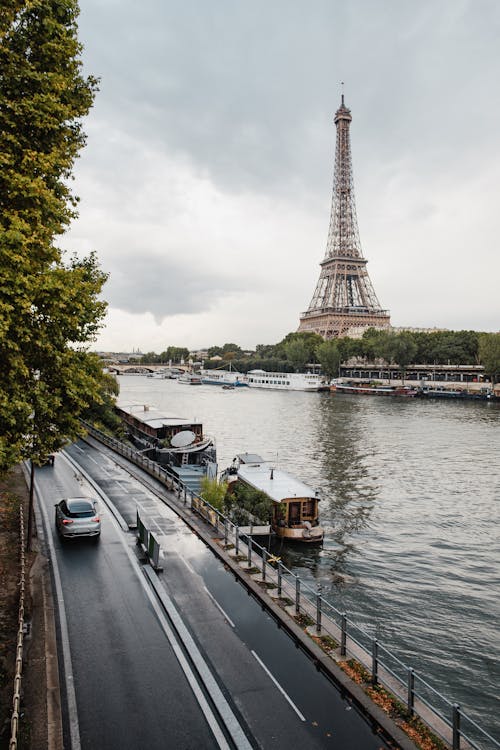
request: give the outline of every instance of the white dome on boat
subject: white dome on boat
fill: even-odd
[[[177,433],[171,439],[171,443],[172,447],[176,448],[180,448],[188,446],[192,444],[196,438],[195,433],[189,430],[185,430]]]

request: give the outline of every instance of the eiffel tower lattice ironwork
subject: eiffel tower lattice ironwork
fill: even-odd
[[[381,308],[366,269],[367,262],[362,253],[357,222],[352,171],[350,136],[351,113],[344,103],[344,96],[342,93],[341,105],[335,114],[336,140],[334,179],[331,213],[326,253],[321,265],[320,276],[308,310],[301,315],[298,331],[308,331],[317,333],[327,339],[348,335],[350,330],[372,327],[383,328],[391,326],[389,312]]]

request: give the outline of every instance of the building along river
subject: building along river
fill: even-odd
[[[375,398],[325,393],[266,391],[243,388],[231,390],[128,375],[119,377],[120,401],[151,405],[175,415],[202,420],[205,433],[216,437],[219,469],[224,469],[238,452],[257,452],[321,491],[320,524],[326,529],[323,547],[284,546],[279,553],[286,565],[308,582],[321,585],[324,596],[420,673],[494,737],[500,739],[500,472],[500,403],[435,401],[403,398]]]

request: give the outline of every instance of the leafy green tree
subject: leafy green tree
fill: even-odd
[[[341,356],[338,344],[335,340],[327,340],[329,341],[324,341],[316,348],[316,355],[323,372],[329,380],[338,376],[341,359]]]
[[[417,351],[417,346],[410,333],[403,332],[399,334],[388,334],[384,344],[384,356],[389,363],[396,363],[400,370],[403,384],[407,366],[414,361],[415,355]]]
[[[271,358],[276,357],[276,345],[266,345],[260,344],[256,346],[255,358]]]
[[[291,332],[285,336],[283,340],[276,345],[277,355],[285,359],[289,359],[287,352],[287,348],[290,343],[298,341],[304,345],[308,353],[308,357],[306,362],[316,363],[316,348],[323,342],[323,338],[318,334],[311,332]]]
[[[201,481],[201,489],[200,496],[207,502],[222,513],[226,513],[228,510],[228,503],[226,499],[227,489],[227,482],[219,482],[215,479],[204,476]]]
[[[166,362],[171,361],[175,363],[179,363],[182,361],[187,361],[189,358],[189,349],[185,347],[179,347],[169,346],[166,353],[167,355]]]
[[[487,374],[490,376],[492,383],[496,383],[500,378],[500,333],[484,333],[479,335],[479,354],[480,360],[484,367]]]
[[[153,352],[150,352],[143,354],[139,361],[140,364],[156,364],[161,362],[159,361],[167,361],[167,359],[163,360],[161,359],[162,355],[158,355],[157,353]],[[166,358],[166,352],[165,355]]]
[[[232,343],[225,343],[222,348],[222,354],[223,356],[229,352],[234,354],[241,355],[242,351],[238,344]]]
[[[223,352],[222,353],[222,348],[217,346],[213,346],[208,348],[208,357],[211,358],[217,356],[222,356]]]
[[[99,298],[106,276],[99,268],[95,254],[83,260],[75,258],[65,261],[55,241],[76,215],[77,200],[70,191],[70,178],[74,161],[85,141],[81,120],[91,107],[97,85],[96,79],[81,75],[81,47],[77,38],[77,2],[73,0],[12,0],[3,4],[0,16],[0,247],[2,270],[0,285],[0,407],[2,415],[0,434],[0,471],[4,471],[24,457],[30,457],[34,463],[41,463],[48,454],[83,432],[77,417],[99,397],[99,379],[88,365],[87,346],[94,340],[107,306]]]
[[[115,409],[116,399],[119,394],[119,384],[115,376],[103,371],[101,360],[94,354],[89,354],[86,359],[84,364],[88,371],[93,377],[98,386],[98,390],[88,407],[84,409],[81,416],[85,420],[98,429],[110,432],[120,437],[124,435],[123,423],[116,413]]]
[[[234,523],[243,524],[249,524],[249,522],[266,524],[271,522],[273,509],[273,502],[266,493],[260,491],[240,482],[235,482],[232,486],[232,493],[228,493],[228,499],[231,503],[230,516]]]
[[[285,346],[285,351],[287,359],[290,361],[292,368],[296,371],[303,371],[310,358],[310,353],[307,344],[302,340],[296,339],[288,342]]]

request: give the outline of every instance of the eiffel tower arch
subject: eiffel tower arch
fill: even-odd
[[[330,221],[326,253],[321,265],[321,272],[308,310],[301,315],[298,331],[318,333],[326,339],[341,337],[370,327],[387,328],[391,325],[389,312],[381,308],[366,268],[367,260],[363,257],[358,229],[353,184],[350,138],[351,113],[344,103],[344,96],[342,93],[341,104],[335,115],[336,137],[334,180]]]

